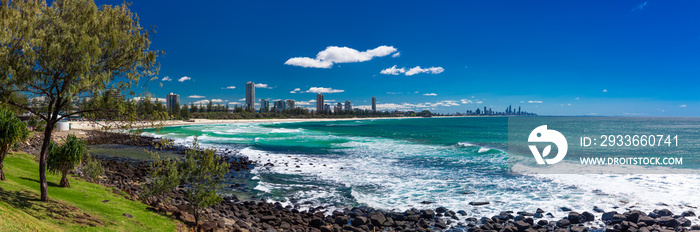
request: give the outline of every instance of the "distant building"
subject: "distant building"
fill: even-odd
[[[346,100],[345,105],[345,109],[346,111],[350,111],[354,110],[352,108],[351,102]]]
[[[279,113],[285,110],[286,110],[286,104],[284,100],[281,100],[274,102],[274,111]]]
[[[174,112],[180,109],[175,109],[175,105],[178,105],[179,107],[179,95],[171,92],[171,93],[166,96],[166,102],[167,108],[169,111],[170,112]]]
[[[329,112],[330,110],[330,105],[328,104],[324,104],[324,109],[322,109],[326,112]]]
[[[338,113],[342,112],[343,111],[343,107],[342,103],[338,102],[335,108],[335,112]]]
[[[291,100],[287,100],[286,102],[288,111],[289,110],[291,110],[295,109],[295,100],[289,99]]]
[[[265,100],[266,99],[261,99],[260,104],[260,112],[269,112],[269,101]]]
[[[255,111],[254,103],[255,99],[255,83],[253,83],[252,81],[246,83],[245,106],[246,110]]]
[[[372,111],[375,112],[376,112],[376,97],[372,97],[371,101],[372,107]]]
[[[316,102],[316,107],[317,113],[321,114],[320,113],[324,112],[324,95],[318,92]]]

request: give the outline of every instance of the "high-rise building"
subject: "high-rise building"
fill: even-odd
[[[343,111],[343,107],[342,103],[338,102],[335,108],[335,112],[337,113],[341,113],[339,112]]]
[[[178,110],[180,109],[175,109],[175,105],[178,105],[179,107],[179,95],[171,92],[171,93],[166,96],[166,101],[167,109],[171,112],[175,112],[173,111]]]
[[[295,100],[290,99],[286,101],[287,105],[287,109],[290,110],[294,110],[295,108]]]
[[[328,104],[324,104],[324,110],[325,112],[329,112],[330,110],[330,105]]]
[[[253,111],[255,111],[254,100],[255,102],[255,84],[251,81],[250,81],[246,83],[246,93],[245,98],[246,98],[245,102],[245,106],[246,110]]]
[[[372,111],[375,112],[376,112],[376,97],[372,97],[371,104],[372,102]]]
[[[260,106],[260,112],[269,112],[269,101],[265,100],[266,99],[261,99]]]
[[[279,113],[286,109],[286,104],[284,100],[280,100],[275,102],[274,103],[274,111]]]
[[[318,93],[317,96],[316,102],[316,106],[317,114],[320,114],[325,111],[324,106],[324,95],[322,93]]]
[[[352,111],[352,107],[351,102],[346,100],[345,105],[345,110],[348,111]]]

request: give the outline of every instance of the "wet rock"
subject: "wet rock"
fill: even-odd
[[[673,214],[670,210],[666,209],[663,209],[659,210],[655,210],[652,212],[661,217],[668,216],[673,216]]]
[[[549,224],[550,223],[546,220],[540,220],[536,223],[541,226],[545,226]]]
[[[525,232],[525,230],[530,228],[532,226],[526,222],[522,221],[517,221],[513,224],[517,227],[518,232]]]
[[[680,224],[677,220],[671,217],[667,216],[664,216],[657,218],[656,221],[659,225],[663,226],[672,227],[674,228],[679,226]]]
[[[566,227],[570,225],[572,223],[568,220],[566,219],[562,219],[556,222],[556,224],[557,227]]]
[[[588,222],[594,221],[595,220],[595,216],[591,213],[587,211],[586,211],[581,214],[582,215],[585,217],[585,221]]]
[[[354,226],[357,227],[367,224],[368,221],[367,218],[360,216],[358,216],[353,219],[351,223],[353,227]]]
[[[444,207],[439,207],[435,209],[435,212],[440,213],[446,213],[447,211],[448,210]]]
[[[697,215],[692,211],[686,211],[682,213],[681,216],[684,217],[692,217]]]
[[[568,207],[561,207],[560,209],[565,212],[572,211],[572,209]]]
[[[571,222],[569,223],[576,224],[583,223],[586,221],[586,217],[576,212],[570,212],[568,215],[567,219]]]
[[[335,219],[335,223],[341,226],[347,225],[349,221],[349,218],[346,216],[336,216]]]
[[[480,206],[490,204],[490,202],[486,201],[477,201],[473,202],[470,202],[469,205],[476,206]]]

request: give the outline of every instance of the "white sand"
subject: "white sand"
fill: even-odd
[[[282,122],[300,122],[323,121],[334,121],[357,120],[387,119],[410,118],[408,117],[397,117],[395,118],[331,118],[327,119],[323,118],[293,119],[239,119],[221,120],[199,119],[195,119],[191,121],[173,120],[154,122],[150,122],[134,123],[134,126],[138,128],[143,128],[165,126],[195,125],[210,124],[248,123]],[[71,130],[99,130],[106,126],[110,126],[114,128],[119,124],[114,122],[100,122],[78,121],[70,121]]]

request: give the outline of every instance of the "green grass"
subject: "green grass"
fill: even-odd
[[[113,193],[112,189],[96,184],[70,178],[71,188],[56,187],[61,177],[55,174],[47,173],[49,198],[50,202],[46,203],[39,200],[38,163],[34,161],[34,157],[24,153],[17,153],[7,157],[4,162],[4,169],[7,181],[0,181],[0,230],[5,231],[171,231],[180,230],[180,223],[162,215],[146,210],[147,205],[126,199],[124,196]],[[132,214],[133,218],[124,217],[124,213]]]

